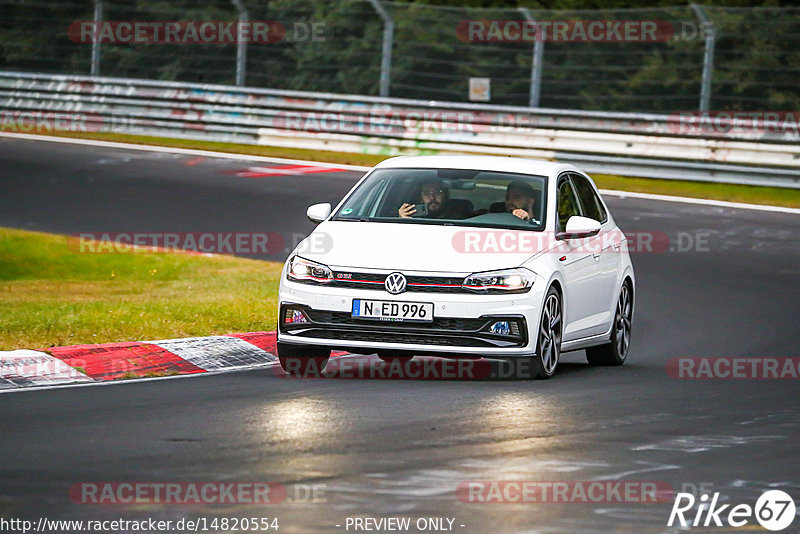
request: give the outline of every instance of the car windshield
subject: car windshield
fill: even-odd
[[[412,224],[437,224],[520,229],[540,231],[545,227],[546,178],[541,176],[481,170],[388,168],[375,170],[347,199],[332,219],[342,221],[397,222]]]

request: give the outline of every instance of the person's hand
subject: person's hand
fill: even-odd
[[[528,220],[529,218],[529,213],[523,209],[517,208],[512,211],[512,214],[517,217],[524,220]]]
[[[416,212],[416,208],[415,208],[414,204],[405,203],[398,209],[398,213],[401,218],[409,218],[413,216]]]

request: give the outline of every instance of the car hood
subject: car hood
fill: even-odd
[[[476,228],[472,227],[395,223],[385,223],[350,221],[328,221],[321,224],[298,246],[295,253],[305,258],[338,268],[354,268],[409,271],[427,271],[468,273],[516,267],[521,265],[541,251],[550,247],[545,238],[545,233],[517,230]],[[526,237],[528,242],[533,241],[533,246],[514,246]],[[504,246],[500,246],[498,240],[504,240]]]

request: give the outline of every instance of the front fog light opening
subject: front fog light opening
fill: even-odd
[[[310,322],[308,318],[302,310],[300,309],[288,307],[285,311],[283,323],[288,324],[305,324]]]
[[[510,336],[519,336],[520,332],[519,326],[516,321],[503,320],[505,321],[497,321],[492,324],[489,328],[489,333],[497,335]]]

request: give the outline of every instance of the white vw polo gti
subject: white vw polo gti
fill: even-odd
[[[548,378],[554,374],[562,352],[585,349],[588,361],[597,365],[622,365],[628,355],[636,280],[624,237],[588,175],[568,164],[490,156],[422,156],[390,158],[370,170],[333,210],[328,203],[309,206],[306,216],[320,225],[290,254],[282,273],[279,292],[278,356],[286,372],[303,376],[312,365],[321,371],[333,349],[359,354],[376,354],[383,359],[417,357],[516,359],[531,377]]]

